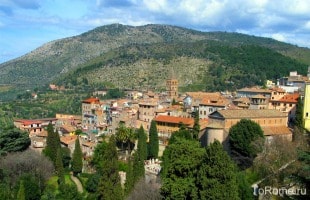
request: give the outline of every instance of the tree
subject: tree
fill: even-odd
[[[260,126],[260,125],[253,121],[246,119],[241,119],[238,123],[231,127],[229,131],[229,140],[230,146],[234,159],[241,168],[246,168],[252,165],[253,161],[253,160],[257,155],[258,153],[262,151],[264,140],[264,135],[263,131]]]
[[[108,145],[107,144],[105,141],[102,142],[96,145],[94,152],[94,154],[91,162],[94,167],[96,168],[96,172],[100,173],[101,174],[103,169],[103,165],[105,157],[104,158],[105,152],[106,150]]]
[[[104,160],[102,168],[102,175],[100,179],[97,192],[98,192],[98,197],[99,199],[112,200],[118,200],[123,199],[123,193],[120,181],[120,179],[118,171],[118,159],[116,147],[115,140],[114,136],[111,136],[109,143],[107,145],[106,149],[104,153]]]
[[[69,167],[71,160],[71,156],[70,149],[67,147],[61,147],[62,159],[63,164],[64,168],[69,168]]]
[[[176,142],[177,140],[177,138],[183,138],[187,140],[193,140],[193,138],[189,130],[188,130],[184,128],[181,128],[184,126],[180,126],[182,127],[177,131],[173,132],[169,140],[169,144],[172,144]]]
[[[59,185],[61,185],[65,183],[64,173],[64,169],[62,159],[62,153],[60,147],[57,151],[57,154],[55,166],[56,172],[58,176],[58,181]]]
[[[156,122],[153,120],[151,123],[150,129],[149,132],[149,156],[147,157],[152,158],[156,158],[158,157],[159,147],[158,133],[157,130]]]
[[[54,164],[54,166],[56,161],[57,151],[60,147],[61,148],[59,135],[58,133],[54,131],[53,125],[50,122],[48,126],[47,125],[47,130],[48,134],[46,142],[46,146],[43,153],[49,158],[51,159]]]
[[[124,150],[123,146],[126,142],[127,144],[127,142],[129,138],[129,131],[127,127],[125,127],[125,125],[121,123],[120,123],[116,133],[116,141],[121,143],[121,149]]]
[[[3,173],[4,178],[5,178],[9,185],[16,185],[20,179],[24,174],[32,174],[35,178],[42,192],[43,188],[44,189],[46,181],[51,177],[54,170],[53,164],[49,159],[37,152],[33,150],[27,150],[22,152],[17,152],[11,153],[4,157],[0,157],[0,169]],[[26,189],[26,184],[24,181],[24,186]]]
[[[142,125],[141,125],[138,131],[138,139],[137,150],[139,154],[141,160],[143,161],[147,159],[147,144],[146,142],[147,138],[146,134]]]
[[[204,158],[202,162],[203,164],[199,167],[198,178],[197,177],[199,195],[199,199],[238,199],[238,188],[236,176],[236,168],[234,163],[229,156],[224,150],[222,145],[217,141],[216,141],[209,145],[211,146],[206,147],[206,152]]]
[[[197,111],[199,110],[195,111],[194,122],[194,124],[192,132],[193,138],[198,140],[200,130],[199,117],[199,111]]]
[[[25,190],[23,182],[24,181],[20,181],[19,189],[17,195],[17,200],[25,200],[26,199],[25,196]]]
[[[26,150],[29,146],[31,142],[28,133],[20,130],[16,128],[10,128],[12,129],[2,130],[0,133],[0,155],[4,153],[13,152],[23,151]]]
[[[205,151],[200,145],[198,141],[188,140],[181,138],[177,138],[176,142],[167,146],[164,152],[163,158],[163,162],[162,181],[161,193],[164,199],[198,199],[198,187],[196,186],[197,178],[197,173],[199,168],[202,164],[203,156],[204,158]]]
[[[303,127],[303,102],[301,98],[299,96],[298,101],[296,107],[296,112],[294,122],[295,126],[296,126],[300,129],[304,128]]]
[[[73,173],[75,176],[80,173],[82,172],[83,164],[83,162],[82,157],[83,159],[82,151],[80,145],[79,138],[77,138],[75,142],[75,148],[73,154],[72,162],[71,164],[71,168],[73,172]]]
[[[128,195],[131,191],[134,186],[135,182],[134,181],[133,166],[133,163],[131,159],[129,159],[128,164],[127,170],[126,173],[125,191],[126,195]]]

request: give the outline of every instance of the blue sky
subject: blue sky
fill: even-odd
[[[0,63],[19,57],[50,41],[80,34],[96,27],[113,23],[118,23],[136,26],[148,24],[164,24],[175,25],[203,31],[219,31],[236,32],[259,36],[274,38],[281,41],[304,47],[310,47],[310,0],[0,0]]]

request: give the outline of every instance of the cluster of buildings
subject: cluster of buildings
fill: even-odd
[[[159,136],[160,150],[162,152],[173,132],[178,130],[181,122],[187,129],[192,129],[194,125],[194,117],[195,113],[199,112],[199,118],[200,130],[199,137],[202,144],[206,145],[212,142],[216,139],[225,144],[228,139],[228,133],[230,128],[242,119],[250,119],[258,123],[262,128],[267,139],[270,140],[275,137],[284,137],[292,141],[292,132],[290,128],[290,123],[295,119],[297,102],[300,97],[304,97],[305,104],[304,118],[306,128],[310,129],[310,104],[306,102],[310,101],[310,82],[306,81],[310,78],[298,75],[297,72],[292,72],[289,77],[280,79],[276,85],[269,81],[266,89],[256,87],[248,88],[243,88],[233,93],[213,92],[186,92],[179,95],[178,88],[178,80],[169,78],[166,82],[166,92],[156,93],[152,91],[126,91],[127,96],[123,99],[107,100],[101,100],[97,97],[91,97],[82,101],[81,105],[83,113],[79,116],[61,114],[57,114],[55,118],[30,120],[23,120],[17,119],[14,123],[16,127],[28,131],[31,138],[33,148],[44,148],[47,134],[44,128],[48,123],[52,123],[57,131],[59,132],[62,145],[67,146],[73,153],[74,147],[74,142],[78,138],[85,156],[91,156],[96,145],[100,140],[102,135],[110,135],[115,134],[116,130],[120,123],[128,127],[137,128],[143,126],[147,133],[153,120],[156,122]],[[84,134],[77,136],[74,132],[81,129]]]

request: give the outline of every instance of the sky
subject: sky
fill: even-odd
[[[55,40],[77,35],[95,28],[99,26],[117,23],[128,25],[137,26],[149,24],[163,24],[179,26],[206,32],[213,31],[218,31],[235,32],[258,36],[271,38],[303,47],[310,47],[310,0],[0,0],[0,63],[16,58],[32,51],[45,43]]]

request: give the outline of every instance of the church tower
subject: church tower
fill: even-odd
[[[166,82],[167,97],[172,101],[174,99],[176,100],[178,97],[178,80],[176,79],[168,79]]]

